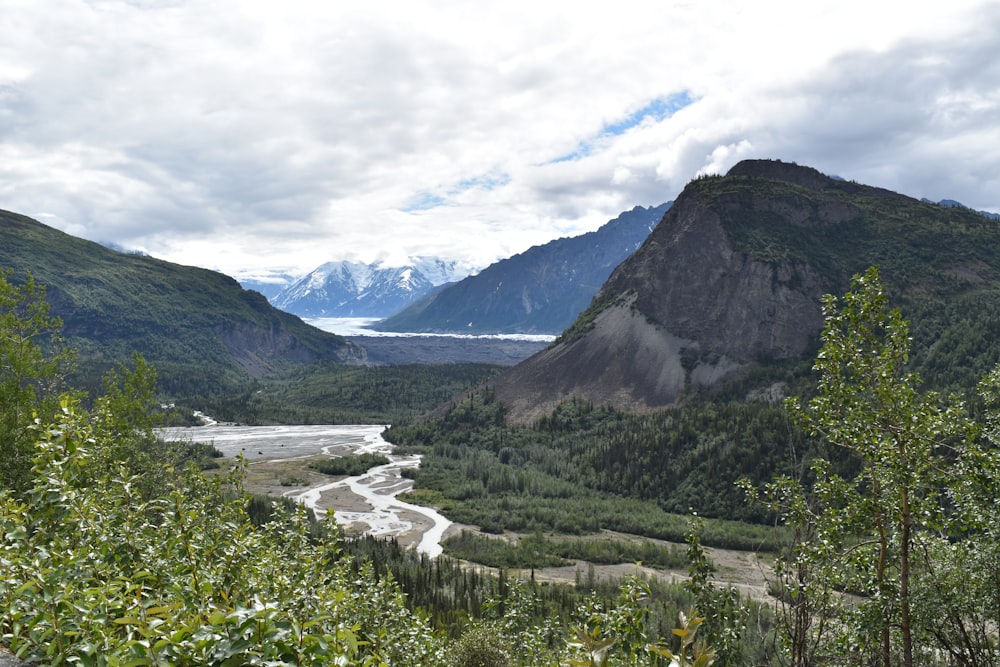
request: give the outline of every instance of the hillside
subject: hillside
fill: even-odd
[[[560,334],[588,304],[614,268],[638,248],[669,207],[670,202],[654,207],[637,207],[620,215],[597,230],[574,237],[558,239],[493,264],[479,273],[436,291],[378,324],[376,328],[383,331],[454,333],[535,333]]]
[[[163,388],[205,390],[207,385],[222,384],[229,378],[255,376],[289,364],[328,360],[351,363],[363,360],[363,350],[342,338],[313,328],[294,316],[273,308],[260,293],[243,290],[235,280],[217,272],[169,263],[146,256],[121,253],[69,235],[15,213],[0,211],[3,242],[0,246],[0,267],[13,271],[14,282],[30,271],[37,282],[45,286],[52,313],[63,319],[66,342],[76,349],[83,374],[100,374],[108,365],[129,359],[136,350],[158,367]]]
[[[830,178],[811,168],[774,161],[739,162],[726,176],[701,178],[689,184],[640,249],[613,272],[589,307],[556,343],[502,375],[494,384],[497,398],[510,408],[509,419],[529,423],[573,396],[597,405],[642,412],[673,405],[688,391],[717,389],[761,370],[808,359],[814,352],[821,324],[820,295],[844,293],[852,275],[878,264],[890,293],[913,322],[914,358],[925,377],[936,385],[968,388],[1000,358],[993,332],[1000,309],[1000,224],[972,210],[930,204],[886,190]]]

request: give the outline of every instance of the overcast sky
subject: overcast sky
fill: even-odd
[[[917,197],[955,199],[973,208],[1000,211],[1000,12],[998,2],[774,1],[721,0],[580,2],[485,0],[348,2],[343,0],[0,0],[0,205],[75,235],[246,278],[280,271],[300,275],[326,261],[432,255],[484,264],[556,238],[591,231],[626,209],[671,201],[698,174],[723,172],[742,158],[777,158]]]

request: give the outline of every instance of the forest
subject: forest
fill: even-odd
[[[1000,626],[1000,507],[1000,367],[984,373],[973,406],[962,395],[931,392],[911,367],[909,326],[889,304],[877,269],[856,276],[848,294],[824,299],[825,324],[812,392],[752,411],[732,403],[637,418],[570,402],[529,429],[510,429],[489,393],[459,400],[441,420],[413,420],[389,430],[401,447],[422,449],[428,465],[416,473],[419,496],[461,517],[480,517],[485,528],[528,532],[522,553],[495,551],[497,575],[444,558],[431,562],[388,542],[344,539],[332,519],[316,524],[303,509],[274,503],[267,513],[251,512],[240,465],[223,474],[204,475],[187,450],[168,450],[156,437],[156,369],[140,357],[106,374],[100,394],[87,396],[63,382],[73,354],[57,345],[59,322],[49,315],[41,286],[0,281],[0,487],[0,646],[35,664],[362,665],[996,665],[1000,660],[996,629]],[[577,586],[554,587],[508,577],[505,570],[534,566],[533,558],[573,559],[612,548],[554,537],[551,532],[583,534],[613,523],[639,535],[680,537],[690,578],[681,585],[628,577],[609,590],[583,576]],[[716,582],[704,545],[711,541],[769,545],[775,567],[771,601],[761,605]],[[677,560],[678,553],[641,546],[621,558]],[[474,553],[486,537],[458,536],[449,547],[457,555]],[[721,517],[742,509],[744,521],[710,521],[685,510],[685,502]],[[766,468],[739,462],[768,456],[765,441],[783,444]],[[711,428],[729,427],[731,436],[703,435]],[[623,485],[635,485],[639,497],[622,497]]]

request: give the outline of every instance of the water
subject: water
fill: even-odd
[[[198,427],[178,427],[162,429],[162,436],[168,440],[186,440],[211,443],[228,457],[243,455],[250,465],[266,461],[288,460],[318,455],[337,456],[366,453],[383,454],[391,463],[373,468],[364,474],[289,492],[285,495],[305,504],[319,514],[325,513],[320,504],[323,494],[346,488],[363,499],[370,509],[361,511],[334,510],[334,517],[340,524],[363,523],[368,524],[367,534],[379,536],[398,536],[423,530],[417,550],[434,558],[442,552],[440,542],[451,522],[432,509],[410,504],[397,499],[397,495],[411,489],[414,482],[401,476],[401,470],[419,466],[419,456],[399,456],[392,453],[394,447],[380,436],[385,427],[380,425],[311,425],[243,426],[212,424]],[[427,518],[431,526],[416,525],[407,516],[415,513]]]
[[[538,342],[552,342],[558,336],[551,334],[526,334],[522,333],[498,334],[421,333],[391,332],[378,331],[370,328],[384,318],[337,318],[316,317],[303,319],[308,323],[322,330],[344,336],[391,337],[440,337],[466,339],[487,339],[521,341]]]

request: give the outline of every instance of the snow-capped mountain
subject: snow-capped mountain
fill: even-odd
[[[302,317],[386,317],[444,284],[462,279],[473,272],[472,267],[453,261],[427,257],[415,257],[406,266],[391,266],[381,261],[371,264],[347,261],[328,262],[288,286],[270,300],[274,306]]]

